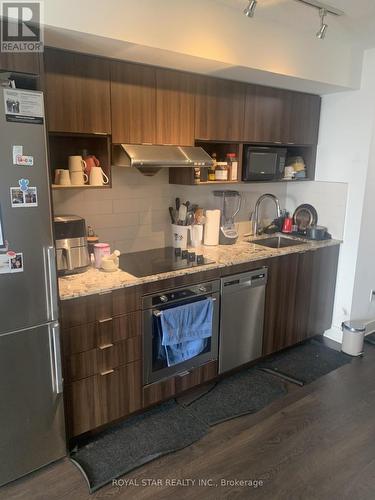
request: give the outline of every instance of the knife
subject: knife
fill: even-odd
[[[174,224],[176,223],[175,218],[175,210],[170,205],[169,210],[171,221],[171,223]]]

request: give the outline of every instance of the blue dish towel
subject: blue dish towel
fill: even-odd
[[[167,362],[168,366],[172,366],[194,357],[204,351],[207,345],[208,340],[212,335],[213,303],[212,297],[203,300],[172,308],[163,310],[160,317],[162,333],[162,344],[165,349]]]

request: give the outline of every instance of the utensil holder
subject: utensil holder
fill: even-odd
[[[172,229],[172,235],[173,247],[176,248],[187,249],[190,226],[185,226],[173,224],[171,225]]]

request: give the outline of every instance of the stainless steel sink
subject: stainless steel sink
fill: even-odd
[[[267,238],[262,239],[252,240],[251,243],[255,243],[255,244],[271,248],[284,248],[294,246],[298,246],[304,244],[305,242],[303,241],[291,239],[280,236],[279,236]]]

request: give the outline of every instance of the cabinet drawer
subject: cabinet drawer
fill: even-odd
[[[188,389],[199,385],[214,379],[218,373],[217,361],[212,361],[190,371],[183,375],[178,375],[162,381],[152,384],[143,387],[143,406],[146,407],[155,404],[173,397],[178,394]]]
[[[101,321],[138,310],[140,305],[140,287],[131,287],[123,289],[116,290],[94,295],[61,301],[61,320],[63,328],[68,328],[89,323],[96,321]]]
[[[66,387],[65,394],[66,410],[70,437],[78,435],[125,416],[141,408],[141,362],[137,361],[108,372],[102,375],[97,375],[73,382]]]
[[[64,376],[67,382],[73,381],[92,376],[96,374],[100,374],[128,363],[140,360],[142,355],[142,348],[141,337],[137,336],[114,344],[110,344],[100,349],[94,349],[67,357],[65,361],[65,371]]]
[[[141,335],[141,312],[137,311],[126,315],[100,320],[95,322],[76,326],[62,330],[62,340],[64,355],[69,356],[101,347],[130,338]]]

